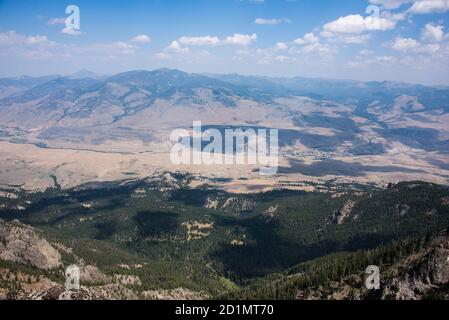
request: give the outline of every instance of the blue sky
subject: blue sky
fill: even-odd
[[[0,76],[68,74],[83,68],[102,74],[110,74],[133,69],[176,68],[190,72],[236,73],[274,76],[296,76],[369,80],[394,80],[430,84],[449,84],[449,0],[216,0],[182,0],[74,1],[0,0]],[[80,30],[69,30],[65,24],[67,5],[76,5],[80,11]]]

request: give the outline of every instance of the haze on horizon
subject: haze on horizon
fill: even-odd
[[[70,74],[86,68],[104,76],[130,70],[168,68],[195,73],[209,73],[255,75],[278,77],[301,77],[347,79],[367,81],[401,81],[431,85],[449,85],[449,34],[447,30],[449,1],[431,0],[388,0],[346,1],[326,0],[319,3],[312,1],[273,0],[165,1],[131,1],[124,7],[120,1],[98,1],[94,3],[84,0],[73,2],[80,10],[80,31],[67,30],[65,24],[67,3],[48,1],[5,1],[0,2],[0,77],[27,75]]]

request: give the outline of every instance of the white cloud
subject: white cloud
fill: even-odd
[[[362,35],[354,34],[335,34],[331,32],[328,32],[324,31],[319,34],[324,38],[326,38],[328,42],[336,43],[351,44],[361,44],[365,43],[370,39],[370,35],[368,34],[360,34]]]
[[[348,62],[347,66],[351,68],[356,68],[358,69],[362,68],[383,67],[387,66],[393,63],[397,63],[397,58],[393,56],[371,56],[367,57],[366,55],[361,55],[363,56],[357,56],[353,59]]]
[[[20,38],[22,38],[24,37],[20,35],[14,31],[8,31],[6,32],[0,32],[0,45],[6,45],[4,46],[11,45],[12,45],[18,42]]]
[[[217,37],[207,36],[201,36],[197,37],[182,37],[177,40],[180,44],[192,46],[212,46],[219,45],[221,40]]]
[[[373,51],[368,49],[363,49],[359,51],[359,55],[364,56],[368,56],[373,55]]]
[[[66,25],[66,18],[62,17],[56,17],[58,18],[53,18],[47,21],[46,24],[51,26],[56,25]],[[68,35],[80,35],[83,33],[78,30],[73,29],[65,27],[60,31],[60,33]]]
[[[367,31],[384,31],[394,29],[396,25],[396,22],[385,18],[370,17],[363,17],[357,14],[355,15],[350,15],[342,17],[334,21],[328,23],[324,25],[323,30],[327,35],[332,33],[355,34],[360,34]]]
[[[394,13],[384,10],[386,11],[382,11],[382,15],[381,17],[389,21],[396,22],[402,21],[406,19],[408,17],[406,12],[402,12]]]
[[[277,18],[268,19],[262,18],[259,18],[255,19],[254,23],[260,25],[277,25],[283,23],[291,23],[291,20],[284,18]]]
[[[223,43],[231,45],[245,45],[243,46],[249,45],[253,42],[257,40],[257,36],[254,32],[252,35],[242,34],[234,34],[233,36],[229,36],[224,39]]]
[[[318,42],[314,42],[316,43],[312,43],[299,47],[293,47],[288,50],[289,54],[297,55],[298,54],[305,54],[309,55],[312,54],[315,56],[319,56],[326,59],[332,58],[334,55],[338,53],[338,47],[329,44],[325,44]]]
[[[32,59],[44,59],[67,58],[78,57],[83,56],[83,58],[97,60],[115,58],[134,54],[138,47],[129,43],[122,41],[118,41],[110,43],[76,44],[73,43],[69,44],[60,43],[49,40],[46,36],[40,35],[34,35],[26,36],[13,31],[0,32],[0,54],[8,57]]]
[[[231,36],[221,39],[215,36],[192,36],[194,37],[184,36],[172,42],[169,47],[166,48],[166,50],[181,52],[181,51],[188,52],[189,48],[188,46],[208,46],[231,45],[247,46],[258,39],[255,33],[250,35],[244,34],[235,34]]]
[[[47,21],[46,24],[49,25],[65,25],[66,23],[66,18],[62,17],[58,18],[53,18]]]
[[[408,12],[418,14],[434,13],[439,12],[444,12],[449,11],[449,0],[415,0],[413,4],[408,10]]]
[[[329,56],[337,53],[338,51],[336,48],[331,46],[327,44],[315,43],[308,45],[303,48],[302,52],[307,53],[312,53],[317,54],[323,56]]]
[[[118,41],[111,44],[111,47],[118,49],[125,53],[133,54],[135,49],[137,49],[137,47],[135,46],[122,41]]]
[[[25,45],[37,46],[38,45],[51,45],[55,42],[50,42],[46,36],[39,35],[25,36],[16,32],[17,31],[10,30],[12,31],[0,32],[0,45],[16,46]]]
[[[284,42],[277,42],[275,47],[274,48],[275,51],[281,51],[286,50],[288,49],[288,45]]]
[[[424,46],[419,47],[417,50],[418,53],[429,54],[434,54],[438,52],[441,48],[442,47],[438,44],[434,43],[435,44],[428,44]]]
[[[440,42],[443,40],[444,36],[444,27],[441,25],[436,25],[429,23],[424,28],[422,32],[422,38],[424,41],[435,42]]]
[[[380,5],[386,9],[396,9],[406,4],[411,4],[410,8],[406,11],[409,13],[416,14],[420,14],[440,12],[444,12],[449,11],[449,0],[369,0],[369,2],[375,5]]]
[[[409,3],[413,1],[414,0],[369,0],[369,2],[375,5],[380,5],[387,9],[394,9],[398,8],[403,5]]]
[[[146,44],[151,42],[151,38],[148,36],[144,34],[141,34],[136,36],[131,39],[131,42],[138,43]]]
[[[79,31],[74,29],[68,28],[63,28],[61,31],[62,34],[71,35],[80,35],[83,34]]]
[[[306,34],[301,38],[299,38],[293,41],[295,44],[302,45],[308,44],[315,43],[319,41],[319,38],[312,32]]]
[[[367,43],[370,39],[371,38],[369,34],[365,34],[361,35],[339,35],[330,40],[337,43],[352,44],[362,44]]]
[[[46,36],[42,36],[39,35],[35,36],[29,36],[25,38],[25,42],[28,44],[38,44],[47,43],[49,42]]]
[[[416,49],[419,45],[418,41],[414,40],[416,39],[408,38],[396,38],[392,46],[393,49],[397,51],[410,51]]]
[[[187,47],[182,47],[177,40],[174,40],[169,46],[164,49],[164,51],[169,52],[177,53],[181,54],[185,54],[190,52],[189,48]]]

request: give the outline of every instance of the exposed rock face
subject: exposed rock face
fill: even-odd
[[[233,197],[208,197],[205,202],[203,206],[209,209],[215,209],[239,211],[249,211],[253,208],[255,204],[252,200],[248,199]]]
[[[48,241],[39,236],[35,230],[18,222],[14,221],[10,224],[0,219],[0,259],[3,260],[25,264],[28,264],[40,269],[53,269],[61,266],[61,255]]]
[[[443,205],[449,206],[449,197],[443,197],[441,200]]]
[[[27,299],[36,300],[137,300],[138,296],[131,290],[119,284],[108,284],[108,285],[92,287],[82,287],[77,291],[69,291],[61,286],[55,286],[47,290],[41,291],[37,291],[27,297]]]
[[[406,259],[393,269],[389,279],[386,283],[385,289],[383,291],[383,297],[402,300],[420,299],[425,295],[435,290],[442,288],[449,283],[449,241],[446,237],[445,241],[441,239],[436,246],[428,249],[423,252]],[[400,270],[408,270],[404,277],[399,276]]]
[[[196,240],[201,239],[210,235],[210,233],[213,229],[214,225],[214,223],[203,223],[196,221],[188,221],[190,222],[185,222],[181,224],[187,228],[187,241]]]
[[[43,291],[48,290],[58,284],[43,276],[30,275],[16,270],[12,270],[5,268],[0,268],[0,280],[7,288],[0,288],[0,299],[13,299],[22,298],[27,295],[37,291]],[[21,290],[17,290],[17,289],[16,283],[20,283]],[[15,287],[16,290],[10,290]]]
[[[278,210],[278,205],[275,205],[270,207],[264,212],[264,216],[268,218],[269,219],[273,219],[275,215]]]
[[[218,209],[219,203],[220,202],[216,199],[212,199],[209,197],[208,199],[207,197],[206,203],[205,201],[204,207],[210,209]]]
[[[334,211],[332,215],[327,219],[328,223],[342,225],[345,221],[350,215],[356,204],[353,200],[348,200],[344,205],[342,209]]]
[[[203,292],[196,292],[183,288],[178,288],[171,290],[152,290],[143,292],[144,298],[151,300],[204,300],[208,298],[207,294]]]
[[[114,277],[115,282],[125,286],[130,285],[137,286],[141,286],[142,284],[142,283],[139,277],[134,275],[129,275],[115,274]]]
[[[116,283],[112,284],[108,284],[103,286],[86,288],[85,290],[94,296],[99,297],[102,299],[111,300],[109,299],[116,300],[138,300],[138,295],[134,291],[127,288],[119,284]]]
[[[378,290],[367,290],[365,286],[365,277],[364,273],[352,275],[338,282],[333,282],[326,288],[320,287],[312,288],[302,291],[297,292],[297,299],[318,300],[318,299],[339,300],[360,300],[370,298],[389,300],[420,300],[430,295],[438,295],[438,298],[449,299],[449,234],[446,233],[434,239],[430,245],[426,247],[416,254],[410,255],[399,262],[382,271],[381,267],[381,288]]]
[[[80,282],[83,283],[91,284],[108,283],[112,281],[111,277],[106,275],[99,270],[96,266],[88,265],[86,266],[80,267]]]

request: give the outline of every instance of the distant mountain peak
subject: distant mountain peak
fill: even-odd
[[[89,70],[83,68],[83,69],[80,70],[72,74],[70,77],[71,78],[77,79],[82,78],[97,78],[97,74]]]

